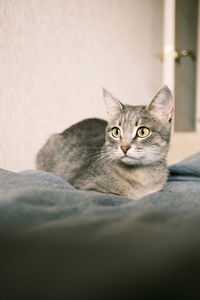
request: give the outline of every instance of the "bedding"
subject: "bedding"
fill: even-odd
[[[169,167],[169,176],[168,181],[162,190],[135,201],[124,197],[91,191],[80,191],[55,174],[31,170],[16,173],[0,169],[0,267],[1,291],[2,299],[105,299],[128,299],[131,293],[133,299],[200,299],[200,294],[198,286],[200,263],[200,151],[194,155]]]

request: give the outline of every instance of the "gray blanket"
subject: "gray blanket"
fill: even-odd
[[[59,176],[50,173],[37,171],[26,171],[19,173],[15,173],[4,170],[0,170],[0,228],[4,227],[12,229],[18,229],[22,231],[41,229],[47,227],[73,223],[108,218],[125,215],[126,217],[131,216],[131,218],[140,214],[159,211],[169,212],[179,214],[187,213],[188,214],[196,212],[200,209],[200,152],[174,165],[170,166],[170,175],[168,181],[163,190],[149,195],[137,201],[118,196],[89,191],[83,191],[77,190]]]
[[[170,167],[170,173],[168,181],[162,191],[157,192],[135,201],[123,197],[95,192],[77,190],[57,175],[44,172],[30,171],[15,173],[0,169],[0,280],[4,283],[1,290],[2,299],[124,299],[128,299],[131,292],[133,299],[200,299],[198,280],[200,264],[200,152]]]

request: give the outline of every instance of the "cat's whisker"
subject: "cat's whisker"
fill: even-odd
[[[111,155],[110,157],[109,153],[104,153],[104,155],[99,157],[99,158],[96,159],[97,163],[98,162],[104,161],[107,162],[107,163],[111,161]]]

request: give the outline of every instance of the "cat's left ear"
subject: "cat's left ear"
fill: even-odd
[[[171,121],[173,113],[173,111],[174,103],[172,94],[169,88],[165,85],[157,92],[155,96],[151,102],[147,107],[148,111],[163,122],[167,122]]]
[[[112,95],[105,89],[103,87],[103,92],[104,100],[106,105],[108,116],[111,118],[115,117],[119,114],[122,109],[123,111],[123,104],[117,99]]]

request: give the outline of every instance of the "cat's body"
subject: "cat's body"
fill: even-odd
[[[52,172],[61,176],[77,188],[85,190],[96,190],[101,192],[119,194],[133,199],[137,199],[153,192],[160,190],[166,182],[168,171],[165,158],[168,150],[170,135],[171,124],[168,119],[171,119],[171,105],[166,118],[161,120],[156,117],[154,113],[155,108],[153,100],[149,107],[143,106],[136,106],[122,105],[119,101],[114,99],[107,91],[105,97],[107,105],[109,117],[109,122],[98,119],[86,119],[72,126],[61,133],[52,135],[44,146],[39,152],[37,156],[37,168],[46,171]],[[169,90],[165,87],[163,91],[166,95],[171,97]]]

